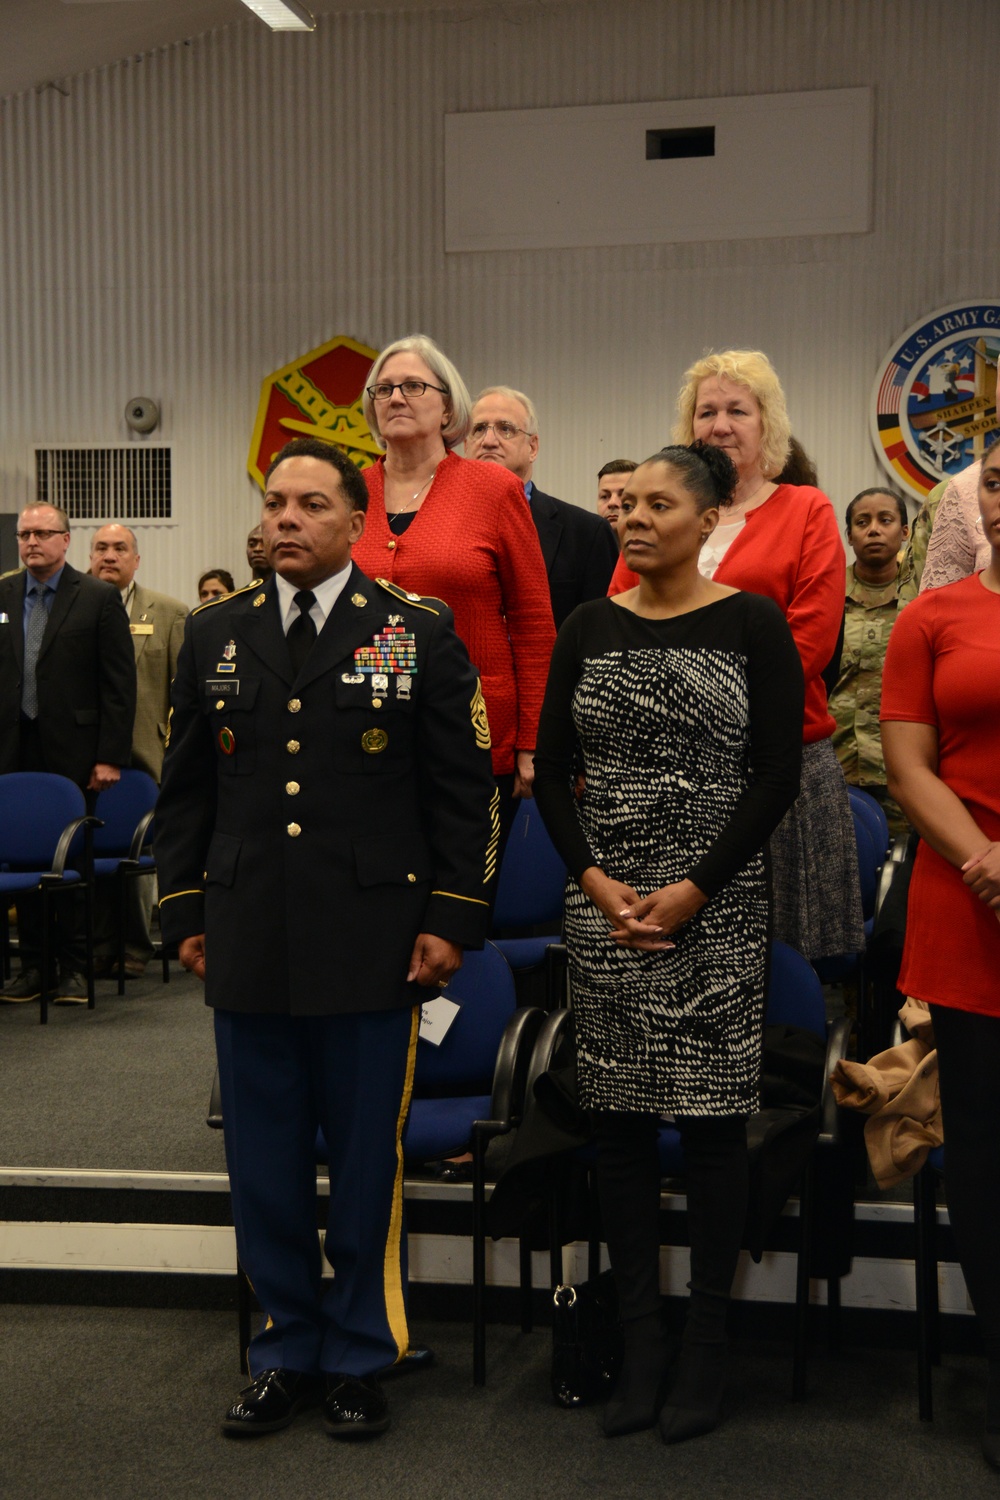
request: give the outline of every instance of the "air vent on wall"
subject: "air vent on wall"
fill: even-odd
[[[171,446],[129,446],[120,447],[36,447],[36,502],[61,506],[71,519],[80,521],[110,519],[145,521],[170,520],[172,513],[171,469]]]

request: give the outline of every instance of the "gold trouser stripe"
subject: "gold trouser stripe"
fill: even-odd
[[[403,1090],[396,1128],[396,1168],[390,1224],[384,1259],[384,1283],[387,1321],[392,1336],[397,1346],[397,1362],[404,1357],[409,1345],[409,1339],[402,1282],[401,1257],[401,1243],[403,1212],[403,1178],[404,1172],[402,1138],[412,1095],[421,1007],[414,1006]]]
[[[436,890],[431,893],[434,896],[442,896],[451,899],[455,899],[476,904],[488,905],[489,903],[479,898],[474,898],[449,892],[442,890]]]

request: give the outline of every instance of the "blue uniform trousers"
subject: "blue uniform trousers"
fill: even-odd
[[[408,1346],[404,1294],[401,1138],[411,1095],[419,1012],[415,1009],[310,1017],[214,1011],[225,1139],[238,1253],[267,1319],[249,1347],[250,1376],[272,1368],[366,1376],[394,1362]],[[321,1126],[329,1148],[330,1201],[324,1248],[335,1277],[322,1283],[316,1195],[316,1127]]]

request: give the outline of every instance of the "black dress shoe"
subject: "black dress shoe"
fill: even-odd
[[[379,1372],[379,1379],[395,1378],[400,1375],[422,1371],[430,1367],[435,1361],[434,1351],[426,1345],[410,1345],[400,1359]]]
[[[0,992],[0,999],[8,1003],[21,1003],[39,998],[41,991],[41,974],[36,968],[23,969],[17,977],[12,979]]]
[[[62,1005],[75,1004],[87,1004],[89,999],[87,981],[83,974],[73,971],[64,971],[61,976],[59,984],[54,997],[54,1003]]]
[[[390,1424],[388,1404],[377,1376],[354,1377],[349,1375],[333,1374],[327,1376],[327,1391],[324,1403],[324,1424],[328,1433],[334,1437],[351,1439],[377,1436],[386,1431]]]
[[[228,1435],[251,1436],[276,1431],[288,1426],[299,1412],[319,1399],[320,1387],[318,1377],[314,1374],[278,1368],[262,1372],[251,1385],[242,1391],[223,1419],[222,1431]]]

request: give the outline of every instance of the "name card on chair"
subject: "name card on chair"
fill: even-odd
[[[439,996],[422,1004],[418,1039],[426,1041],[435,1046],[439,1046],[445,1038],[461,1007],[455,1002],[443,996]]]

